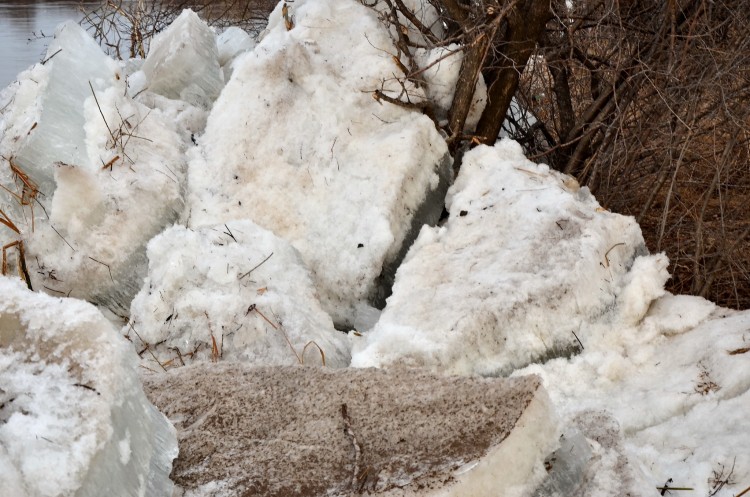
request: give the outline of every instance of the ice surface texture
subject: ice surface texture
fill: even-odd
[[[186,9],[169,27],[155,37],[151,43],[148,55],[142,67],[148,81],[147,87],[150,91],[175,100],[182,100],[199,107],[209,109],[221,91],[224,83],[223,76],[219,63],[219,53],[214,32],[192,10]]]
[[[4,157],[8,157],[40,187],[36,199],[20,209],[16,197],[0,189],[0,208],[13,213],[27,247],[26,259],[34,288],[56,294],[77,297],[105,306],[119,315],[126,316],[133,296],[140,287],[146,268],[145,243],[178,217],[182,210],[185,179],[184,143],[173,126],[159,111],[153,111],[125,96],[125,81],[116,64],[105,56],[93,40],[75,24],[68,23],[61,27],[48,51],[49,60],[44,67],[22,75],[17,93],[25,97],[12,103],[11,111],[14,122],[25,122],[28,128],[24,135],[4,134],[0,141]],[[23,186],[17,178],[6,178],[2,184],[12,191]],[[27,88],[33,84],[41,87],[33,96]],[[16,125],[5,129],[11,132]]]
[[[235,61],[233,75],[212,110],[199,151],[189,165],[189,202],[192,207],[189,226],[222,223],[233,219],[248,218],[288,240],[298,250],[312,274],[323,305],[337,324],[351,324],[356,303],[380,298],[378,280],[383,267],[396,259],[409,233],[416,211],[439,183],[439,172],[447,172],[446,145],[426,115],[372,99],[372,92],[385,84],[387,90],[400,91],[391,74],[399,70],[389,54],[397,52],[374,12],[354,1],[299,1],[290,6],[296,26],[287,32],[279,8],[272,14],[267,34],[253,50]],[[441,201],[432,203],[439,216]]]
[[[355,348],[352,366],[384,366],[400,364],[428,367],[451,373],[508,374],[515,368],[537,360],[568,354],[580,347],[574,334],[585,340],[589,323],[617,318],[625,322],[637,322],[645,314],[651,301],[663,293],[667,261],[664,256],[648,256],[639,228],[634,219],[604,211],[586,189],[580,189],[573,179],[526,160],[518,143],[503,140],[494,147],[480,146],[466,154],[459,175],[446,200],[451,217],[441,228],[424,228],[398,271],[393,293],[376,327]]]
[[[182,454],[175,463],[174,481],[191,495],[218,497],[244,495],[287,496],[346,496],[366,493],[370,495],[439,496],[528,495],[545,473],[542,460],[557,444],[556,422],[538,380],[532,376],[512,379],[446,378],[415,370],[331,369],[295,367],[253,368],[240,364],[224,363],[215,365],[206,363],[146,377],[146,388],[154,402],[177,424]]]
[[[92,161],[87,149],[85,124],[87,120],[83,103],[92,96],[91,86],[96,90],[103,90],[115,84],[118,71],[118,65],[106,56],[96,42],[75,22],[70,21],[63,24],[56,30],[55,35],[47,50],[48,75],[40,84],[40,115],[36,117],[37,126],[24,137],[20,149],[15,152],[15,160],[31,177],[37,184],[42,194],[50,197],[54,191],[54,164],[60,162],[87,169],[101,167],[100,163]]]
[[[60,299],[29,291],[18,281],[0,277],[0,423],[0,473],[2,477],[2,495],[10,497],[98,497],[104,495],[116,497],[134,497],[138,496],[171,497],[172,484],[168,477],[177,449],[174,427],[146,400],[136,369],[136,360],[131,347],[93,306],[74,299]]]
[[[249,221],[239,221],[217,226],[208,226],[193,230],[178,226],[172,227],[152,240],[148,246],[149,268],[148,277],[132,304],[131,322],[122,332],[152,345],[151,350],[162,364],[179,365],[184,361],[227,359],[239,359],[256,365],[321,364],[324,357],[326,365],[334,367],[348,366],[350,360],[349,345],[346,335],[334,329],[331,318],[320,308],[309,273],[302,263],[296,250],[287,243]],[[150,368],[159,368],[151,354],[143,354]]]
[[[232,64],[237,57],[243,53],[253,49],[257,42],[246,32],[241,28],[233,26],[226,29],[221,34],[217,36],[216,42],[218,50],[218,59],[223,71],[225,82],[230,79],[232,72]]]

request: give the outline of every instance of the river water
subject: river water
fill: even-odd
[[[0,0],[0,90],[16,79],[18,73],[44,58],[46,47],[59,24],[67,20],[81,21],[84,10],[90,12],[102,4],[100,0],[83,1],[77,0]],[[166,4],[195,8],[204,19],[211,19],[212,16],[221,19],[246,19],[245,23],[238,24],[252,32],[255,27],[264,24],[264,20],[275,4],[277,0],[172,0]],[[147,5],[154,7],[161,4],[152,0],[148,0]],[[131,0],[122,0],[126,4]],[[248,27],[248,21],[253,28]]]
[[[0,88],[3,88],[13,81],[18,73],[44,58],[46,47],[58,24],[66,20],[72,19],[78,21],[82,18],[81,6],[91,9],[98,5],[99,1],[83,2],[76,0],[38,1],[30,0],[0,0]]]

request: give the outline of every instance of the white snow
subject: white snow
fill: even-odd
[[[178,455],[174,428],[145,398],[136,369],[136,361],[131,347],[93,306],[75,299],[62,299],[31,292],[18,281],[0,276],[0,432],[0,466],[3,482],[3,495],[15,497],[125,495],[167,496],[171,494],[172,484],[168,477],[172,459]]]
[[[396,260],[413,221],[429,192],[438,188],[440,174],[447,175],[446,146],[432,122],[424,115],[372,99],[373,92],[385,85],[386,91],[399,89],[391,74],[398,69],[388,52],[396,51],[374,12],[355,1],[298,1],[289,5],[297,25],[287,32],[279,8],[271,15],[268,31],[254,50],[238,58],[233,75],[213,108],[198,151],[189,165],[189,226],[222,223],[232,219],[249,218],[293,244],[312,273],[322,304],[337,324],[352,324],[355,304],[380,299],[377,279],[385,266]],[[434,203],[435,219],[441,210],[440,201]]]
[[[641,233],[633,219],[604,211],[586,189],[580,189],[572,179],[526,160],[518,144],[504,139],[494,147],[479,146],[465,155],[460,174],[448,194],[449,221],[440,228],[424,228],[398,271],[393,293],[377,325],[355,351],[352,364],[359,367],[407,364],[461,374],[507,374],[516,368],[545,357],[569,354],[578,348],[576,335],[585,337],[592,323],[613,320],[617,314],[624,321],[640,320],[652,300],[663,293],[667,262],[664,256],[647,256]]]
[[[149,369],[161,369],[156,360],[164,367],[172,367],[198,360],[239,360],[258,365],[322,364],[333,367],[348,366],[350,359],[348,339],[345,334],[334,329],[331,319],[320,307],[310,277],[297,252],[288,243],[249,221],[240,221],[192,230],[176,225],[153,239],[148,245],[149,271],[143,287],[131,304],[131,321],[122,331],[139,343],[139,350],[146,344],[154,345],[142,357]]]

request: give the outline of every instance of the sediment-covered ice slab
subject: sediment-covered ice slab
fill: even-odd
[[[132,302],[130,322],[122,332],[149,347],[150,354],[142,354],[149,368],[172,367],[196,361],[240,360],[257,365],[323,364],[334,367],[347,367],[350,361],[349,342],[345,334],[334,329],[331,319],[320,307],[309,273],[301,261],[298,252],[285,241],[247,220],[191,230],[180,226],[169,228],[148,244],[149,272],[142,288]]]
[[[573,179],[526,160],[518,144],[505,139],[493,147],[480,146],[465,155],[461,172],[448,194],[449,221],[441,228],[424,228],[397,273],[393,294],[374,329],[355,345],[352,366],[386,366],[396,364],[427,367],[444,372],[491,374],[507,373],[525,364],[575,352],[586,338],[590,323],[615,319],[631,324],[642,318],[652,300],[664,293],[667,261],[663,255],[649,256],[636,220],[603,210],[586,188],[580,189]]]
[[[431,120],[419,112],[372,98],[379,89],[396,98],[401,90],[392,74],[400,70],[389,53],[396,53],[393,42],[374,11],[354,1],[300,1],[288,5],[294,26],[287,30],[280,5],[270,17],[268,32],[254,50],[235,61],[233,75],[212,110],[205,133],[198,141],[201,147],[189,165],[190,226],[222,223],[233,219],[248,218],[288,240],[298,250],[311,271],[323,305],[338,325],[352,325],[356,303],[381,301],[388,285],[380,279],[412,239],[413,223],[436,222],[442,210],[441,188],[446,188],[449,169],[446,144]],[[412,88],[409,95],[417,102],[424,95],[421,89]]]
[[[2,477],[2,495],[10,497],[97,497],[101,496],[130,497],[140,496],[171,497],[173,485],[169,479],[172,460],[178,455],[174,427],[146,399],[136,370],[137,362],[131,347],[92,305],[73,299],[62,299],[31,292],[18,281],[0,276],[0,432],[0,473]]]
[[[546,474],[543,464],[544,457],[557,447],[557,424],[540,381],[534,376],[506,379],[443,377],[415,370],[339,369],[299,367],[253,368],[239,363],[203,364],[146,377],[146,388],[155,404],[176,422],[180,440],[180,454],[173,473],[176,485],[191,495],[218,497],[242,495],[329,496],[372,495],[395,496],[529,496]]]

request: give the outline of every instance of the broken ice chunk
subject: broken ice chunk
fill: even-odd
[[[150,110],[125,96],[114,87],[97,94],[97,101],[89,98],[85,106],[86,147],[93,166],[88,168],[72,164],[59,164],[54,166],[56,190],[46,208],[49,216],[38,219],[34,231],[26,234],[27,261],[35,288],[45,288],[52,293],[77,297],[103,306],[120,316],[127,316],[132,298],[139,289],[146,270],[145,246],[148,240],[174,221],[183,207],[184,161],[181,141],[174,128],[159,112]]]
[[[146,400],[136,368],[137,363],[131,347],[93,306],[74,299],[60,299],[29,291],[18,281],[0,277],[0,431],[0,471],[4,495],[16,497],[80,497],[145,495],[156,497],[171,497],[173,485],[169,478],[172,460],[178,455],[174,427]]]
[[[545,459],[545,465],[548,475],[544,482],[534,493],[535,497],[562,497],[574,495],[584,477],[585,470],[592,456],[591,450],[585,437],[575,428],[569,428],[560,437],[560,447]]]
[[[436,222],[441,212],[450,168],[447,145],[427,116],[406,108],[373,100],[371,92],[386,84],[384,91],[401,91],[389,85],[397,68],[390,57],[383,57],[383,49],[394,43],[374,11],[356,2],[324,1],[294,4],[295,28],[290,31],[277,19],[256,49],[238,59],[232,76],[212,110],[194,158],[190,161],[188,198],[192,225],[210,225],[246,217],[292,243],[312,273],[323,307],[340,328],[352,326],[358,302],[381,306],[390,290],[391,274],[423,222]],[[425,98],[421,87],[408,90],[411,99]]]
[[[59,27],[47,51],[46,64],[50,66],[47,78],[39,83],[44,89],[39,93],[41,113],[36,124],[28,134],[20,149],[15,152],[15,161],[36,183],[41,193],[50,197],[54,191],[55,185],[53,178],[54,163],[63,163],[80,167],[91,168],[91,163],[86,146],[84,103],[92,97],[92,88],[98,91],[113,86],[123,87],[124,79],[118,76],[119,67],[114,61],[108,58],[94,40],[75,22],[69,21]]]
[[[517,143],[505,139],[492,147],[480,146],[465,154],[462,169],[445,200],[451,216],[442,228],[424,228],[397,272],[393,293],[375,328],[356,344],[351,365],[361,367],[403,364],[462,374],[504,374],[531,363],[578,352],[592,323],[618,319],[632,323],[642,319],[651,301],[663,292],[667,261],[663,255],[649,256],[635,219],[604,211],[587,189],[579,189],[565,176],[526,159]]]
[[[170,26],[153,39],[148,55],[142,69],[148,80],[148,89],[152,92],[177,100],[182,100],[204,109],[209,109],[221,91],[224,82],[219,62],[219,56],[215,35],[205,22],[200,19],[197,14],[187,8]]]
[[[223,31],[217,38],[217,42],[219,58],[219,62],[222,67],[224,75],[224,81],[228,81],[232,73],[232,64],[237,57],[243,53],[252,50],[256,44],[255,40],[241,28],[233,26]]]
[[[131,306],[131,323],[122,331],[150,345],[152,354],[143,356],[151,368],[159,369],[165,364],[180,365],[186,361],[227,359],[244,360],[256,365],[307,364],[324,364],[334,367],[348,366],[350,358],[348,338],[334,328],[331,319],[321,308],[314,291],[311,279],[298,254],[287,242],[249,221],[239,221],[192,230],[179,226],[169,228],[148,244],[149,274]],[[153,363],[155,358],[161,365]]]

